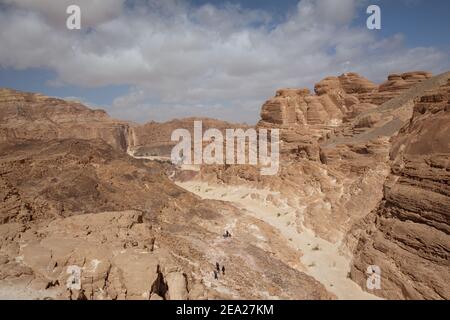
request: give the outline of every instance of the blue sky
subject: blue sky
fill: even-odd
[[[363,25],[367,19],[367,15],[364,10],[368,4],[374,4],[379,5],[382,10],[382,16],[383,28],[379,31],[382,36],[391,36],[397,33],[401,33],[405,35],[406,44],[411,47],[416,46],[435,46],[450,49],[450,1],[446,0],[379,0],[365,1],[358,1],[362,8],[357,14],[352,24],[355,25]],[[226,2],[238,4],[244,8],[266,10],[274,13],[278,20],[283,20],[288,12],[295,11],[298,0],[230,0]],[[198,5],[202,5],[206,3],[212,3],[219,6],[224,4],[223,0],[196,0],[192,2]]]
[[[93,107],[104,108],[115,117],[142,122],[153,120],[163,121],[176,117],[199,115],[253,123],[258,120],[260,105],[280,87],[310,87],[325,76],[354,70],[374,81],[381,82],[390,73],[421,69],[431,70],[436,73],[449,70],[450,34],[450,1],[444,0],[361,0],[277,0],[230,0],[226,2],[217,0],[168,1],[146,0],[109,0],[93,6],[88,0],[67,1],[81,5],[83,18],[81,31],[69,31],[65,29],[65,0],[57,1],[0,0],[0,86],[65,98],[74,97]],[[379,4],[382,15],[382,30],[370,31],[365,28],[366,9],[369,4]]]

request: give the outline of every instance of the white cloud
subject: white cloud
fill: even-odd
[[[20,68],[41,67],[53,69],[58,75],[57,83],[91,87],[107,85],[130,85],[133,89],[125,96],[117,98],[109,110],[118,117],[144,121],[151,118],[160,120],[196,114],[253,122],[257,120],[261,103],[281,87],[310,86],[323,77],[348,71],[356,71],[374,80],[383,80],[388,73],[419,69],[438,71],[449,67],[447,55],[434,48],[404,48],[401,35],[386,39],[378,39],[375,32],[365,29],[365,25],[353,28],[349,26],[358,8],[355,0],[332,1],[328,0],[302,0],[295,11],[283,23],[274,26],[269,13],[256,10],[245,10],[235,5],[194,7],[183,1],[138,1],[132,6],[124,6],[124,0],[100,1],[56,1],[0,0],[0,3],[15,4],[0,13],[0,66]],[[66,18],[64,4],[80,3],[83,18],[81,32],[66,30],[62,21]]]

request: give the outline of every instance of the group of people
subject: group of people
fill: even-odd
[[[217,280],[220,273],[220,271],[222,271],[222,275],[225,275],[225,266],[221,266],[223,267],[221,269],[220,266],[218,262],[216,262],[216,270],[214,270],[214,278]]]
[[[225,276],[225,266],[220,267],[220,265],[217,261],[216,263],[216,268],[213,273],[214,273],[214,279],[216,279],[217,280],[220,274],[221,271],[223,276],[224,274]],[[227,229],[223,235],[224,238],[230,238],[231,236],[230,232]]]

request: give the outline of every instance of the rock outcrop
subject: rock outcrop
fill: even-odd
[[[78,102],[64,100],[33,93],[26,93],[8,89],[0,89],[0,142],[33,140],[48,141],[54,139],[66,139],[71,138],[88,140],[95,139],[101,139],[118,150],[126,150],[129,124],[123,121],[113,120],[104,110],[92,110]]]
[[[176,119],[162,123],[158,122],[149,122],[143,125],[137,125],[130,128],[129,137],[129,152],[136,156],[143,157],[170,157],[171,151],[172,149],[178,142],[171,141],[172,132],[177,129],[185,129],[189,131],[192,138],[194,135],[194,121],[202,121],[202,130],[203,132],[211,128],[215,128],[223,132],[227,129],[242,128],[248,128],[248,125],[239,125],[227,122],[209,118],[197,118],[192,118]]]
[[[315,95],[307,89],[282,89],[277,92],[275,97],[269,100],[263,105],[261,113],[261,120],[258,124],[258,128],[281,128],[282,152],[298,158],[307,158],[311,160],[319,160],[319,149],[318,142],[337,128],[345,121],[349,121],[363,112],[377,107],[369,103],[360,103],[359,96],[376,91],[377,87],[375,84],[355,73],[347,73],[337,77],[327,77],[315,85]]]
[[[0,207],[0,221],[4,223],[9,222],[30,221],[77,214],[107,211],[120,211],[132,208],[142,210],[158,210],[176,194],[181,193],[164,174],[164,168],[156,163],[144,164],[111,147],[100,140],[74,140],[70,139],[8,145],[0,144],[0,176],[2,203]]]
[[[92,110],[78,103],[10,90],[0,90],[0,236],[0,297],[75,299],[321,299],[374,297],[363,290],[385,298],[408,299],[449,299],[450,205],[450,144],[450,72],[433,77],[425,71],[389,76],[388,81],[378,86],[354,72],[327,78],[316,84],[313,94],[307,89],[282,89],[263,105],[257,129],[281,129],[280,171],[275,176],[261,176],[256,165],[214,165],[188,169],[165,162],[151,161],[155,157],[168,157],[175,142],[170,141],[172,131],[179,128],[187,129],[192,133],[194,120],[202,120],[203,130],[214,128],[221,130],[247,127],[211,119],[193,118],[140,125],[113,120],[104,111]],[[367,268],[375,265],[381,269],[381,290],[367,290]]]
[[[242,218],[238,209],[221,202],[202,200],[174,184],[169,178],[175,169],[171,164],[130,157],[110,134],[109,117],[100,116],[93,135],[84,135],[71,127],[80,119],[80,127],[90,122],[97,112],[68,102],[56,101],[35,95],[17,94],[18,103],[9,100],[0,106],[2,116],[0,124],[4,138],[0,145],[0,195],[3,200],[0,205],[0,298],[39,299],[51,298],[58,299],[254,299],[272,298],[293,299],[330,299],[335,298],[319,282],[304,273],[298,262],[299,253],[288,245],[287,241],[272,228],[253,218]],[[217,261],[228,270],[216,279],[213,272]],[[223,239],[223,230],[231,230],[233,239]],[[257,228],[258,232],[248,234],[250,226]],[[260,239],[271,239],[263,244]]]
[[[382,297],[400,299],[448,299],[449,291],[449,205],[448,176],[450,152],[449,139],[449,72],[432,77],[428,72],[412,72],[396,76],[391,74],[388,81],[380,86],[374,85],[353,74],[326,78],[315,86],[315,96],[306,89],[282,89],[262,107],[261,118],[257,128],[278,128],[281,132],[281,147],[280,170],[276,176],[261,177],[254,168],[231,166],[202,168],[196,179],[218,185],[231,185],[238,189],[272,190],[276,194],[264,198],[264,204],[277,206],[280,211],[274,220],[289,216],[287,224],[296,226],[298,234],[309,228],[318,237],[334,243],[341,243],[342,252],[354,251],[353,265],[348,275],[365,290]],[[381,290],[369,290],[366,286],[367,268],[374,265],[381,268]],[[332,101],[333,108],[326,108],[326,101]],[[329,120],[333,118],[339,120],[334,123]],[[315,274],[312,266],[309,272]]]
[[[354,265],[350,276],[365,287],[366,271],[368,265],[378,265],[381,270],[381,289],[378,293],[386,298],[403,299],[450,299],[450,175],[450,80],[447,84],[428,92],[416,102],[412,119],[400,132],[393,142],[391,153],[392,167],[391,172],[384,186],[384,196],[378,208],[362,224],[355,227],[355,232],[359,233],[358,229],[363,228],[355,249]]]
[[[389,75],[387,80],[378,87],[377,90],[369,94],[360,95],[359,98],[362,102],[366,102],[371,103],[377,105],[381,105],[386,102],[400,95],[412,87],[423,81],[428,79],[432,77],[432,73],[421,71],[416,71],[399,74],[393,74]]]

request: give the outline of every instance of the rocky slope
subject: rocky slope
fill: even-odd
[[[384,195],[379,207],[364,222],[365,229],[360,236],[356,246],[352,277],[362,285],[365,281],[366,265],[378,265],[382,272],[382,287],[380,294],[386,298],[433,299],[450,299],[450,293],[450,180],[450,80],[447,84],[426,93],[415,103],[413,117],[394,139],[391,152],[392,170],[384,186]],[[356,234],[360,226],[355,227]]]
[[[353,256],[351,251],[356,250],[355,262],[349,275],[366,291],[367,267],[375,264],[382,268],[382,290],[368,290],[385,298],[446,298],[448,290],[448,214],[446,194],[448,153],[447,84],[450,72],[433,77],[428,72],[413,72],[397,76],[391,75],[386,83],[378,86],[353,73],[324,79],[315,86],[315,96],[306,89],[283,89],[263,105],[258,128],[281,128],[281,159],[279,174],[262,178],[255,167],[229,166],[217,166],[203,167],[194,181],[207,182],[213,188],[228,185],[259,190],[270,190],[275,193],[263,199],[265,204],[280,208],[274,215],[280,219],[288,216],[290,225],[294,224],[298,233],[309,232],[326,241],[339,244],[343,255]],[[318,272],[316,265],[307,272],[326,285],[327,274]],[[425,266],[433,271],[433,276],[426,276]],[[327,287],[330,291],[338,289]]]
[[[449,299],[449,152],[450,72],[436,76],[420,71],[391,76],[379,86],[355,73],[326,78],[317,84],[313,93],[306,89],[282,89],[263,105],[257,128],[281,129],[281,147],[280,170],[276,176],[261,176],[258,166],[245,165],[201,166],[199,172],[149,160],[154,156],[168,157],[173,145],[169,138],[174,129],[185,128],[192,132],[194,120],[203,120],[203,130],[214,127],[220,130],[247,127],[210,119],[192,118],[140,126],[114,120],[101,111],[94,111],[76,103],[8,90],[0,91],[0,178],[2,202],[0,206],[0,297],[87,299],[209,299],[222,298],[347,299],[376,298],[373,294],[386,298]],[[381,289],[370,290],[366,287],[367,267],[375,264],[381,268]],[[72,266],[81,267],[81,290],[67,290]],[[216,263],[226,268],[215,276]],[[233,237],[223,237],[225,231],[230,231]]]
[[[70,125],[81,114],[90,118],[95,112],[84,107],[62,102],[49,106],[33,95],[30,107],[22,106],[27,111],[18,115],[10,101],[0,106],[3,116],[1,125],[5,139],[0,144],[0,177],[2,201],[0,205],[0,298],[113,299],[190,299],[240,298],[329,299],[335,298],[319,282],[304,273],[304,267],[298,263],[299,254],[276,229],[252,217],[242,218],[236,208],[221,202],[201,199],[175,185],[168,177],[175,170],[171,165],[131,158],[118,146],[106,141],[111,128],[103,123],[95,127],[100,131],[93,136],[85,136]],[[74,278],[70,275],[74,268],[79,268],[81,288],[70,288]],[[36,123],[36,137],[27,130],[26,121]],[[227,269],[215,278],[216,262]],[[232,239],[223,238],[224,230],[232,232]],[[14,130],[13,122],[22,130]],[[82,126],[90,121],[79,120]],[[250,227],[256,230],[252,233],[247,233]],[[110,122],[109,117],[100,121]],[[50,139],[55,134],[59,139]]]

